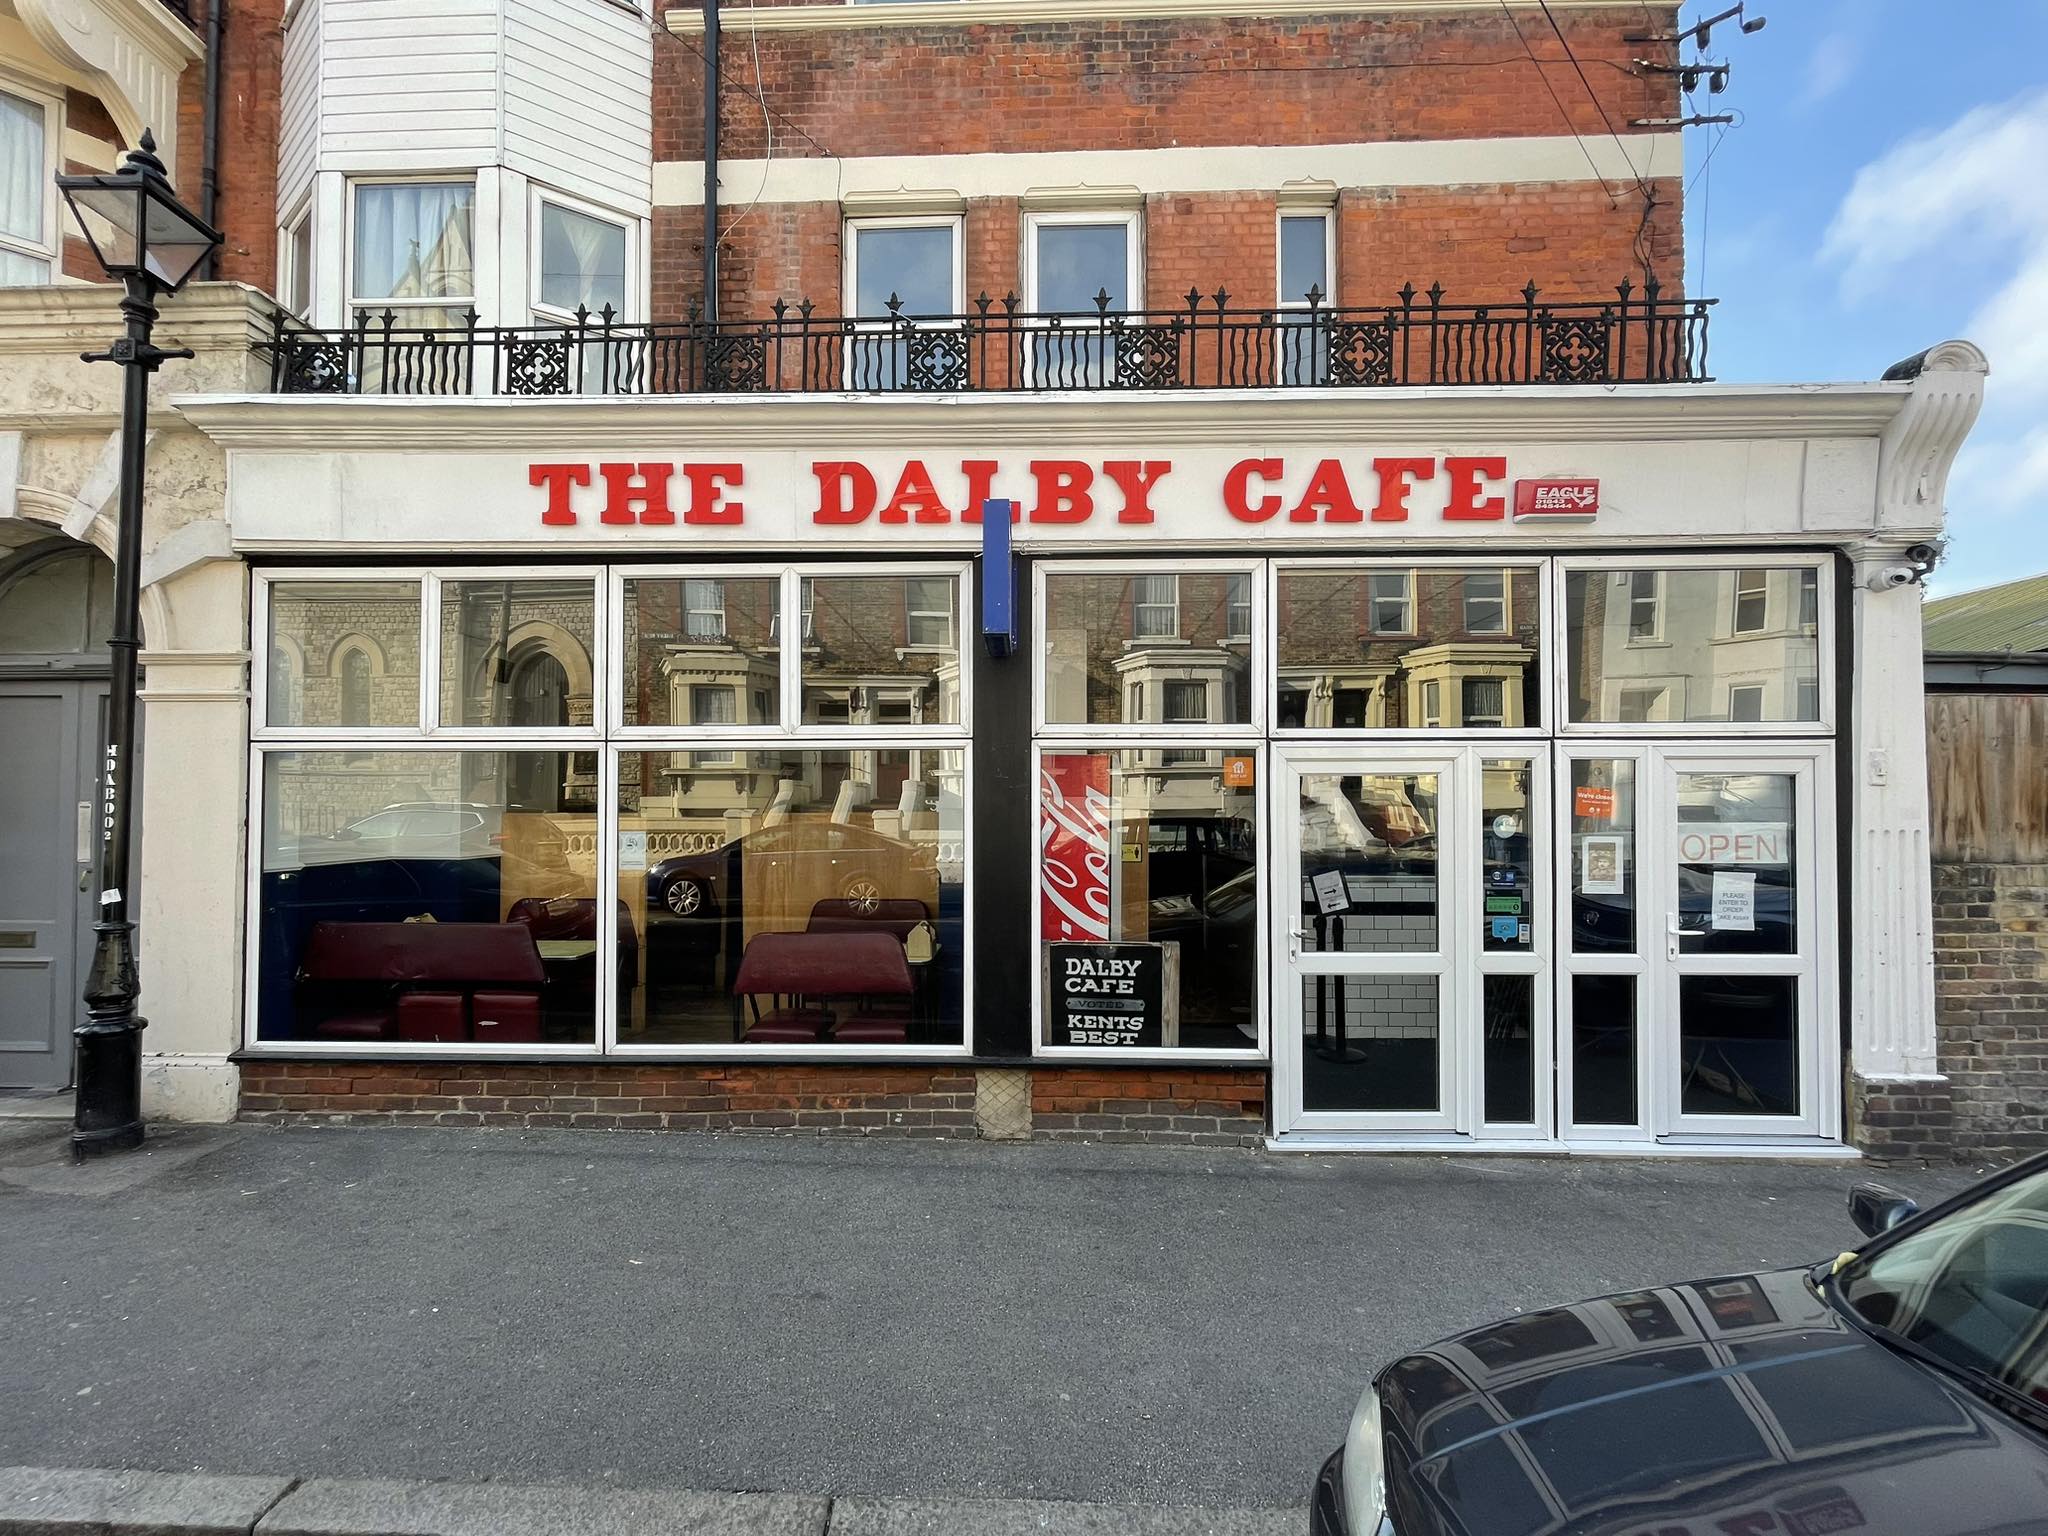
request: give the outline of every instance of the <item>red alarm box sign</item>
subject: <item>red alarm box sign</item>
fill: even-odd
[[[1599,483],[1597,479],[1539,479],[1516,481],[1513,518],[1517,522],[1564,523],[1594,521],[1599,510]]]

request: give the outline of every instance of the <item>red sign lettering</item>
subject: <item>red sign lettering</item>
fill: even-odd
[[[1503,457],[1447,457],[1443,463],[1450,482],[1450,496],[1443,515],[1446,520],[1502,520],[1506,514],[1506,500],[1500,496],[1481,496],[1480,479],[1503,480],[1507,473],[1507,462]]]
[[[1334,459],[1326,459],[1319,462],[1309,483],[1301,498],[1289,512],[1289,520],[1295,522],[1314,522],[1319,517],[1326,522],[1357,522],[1363,519],[1363,511],[1357,506],[1340,463]]]
[[[1123,496],[1123,504],[1117,519],[1120,523],[1149,524],[1155,520],[1148,498],[1151,488],[1172,469],[1171,461],[1112,461],[1103,463],[1104,475],[1117,485]]]
[[[1248,482],[1253,476],[1269,483],[1279,479],[1284,471],[1283,461],[1276,459],[1241,460],[1226,473],[1222,489],[1222,496],[1227,511],[1238,520],[1245,522],[1264,522],[1280,510],[1281,498],[1277,495],[1267,494],[1255,506],[1248,501]]]
[[[1434,479],[1436,464],[1432,458],[1390,457],[1373,459],[1373,467],[1380,480],[1381,494],[1370,515],[1373,521],[1406,521],[1408,517],[1407,498],[1411,482]]]
[[[1083,461],[1051,460],[1031,462],[1030,468],[1038,488],[1038,500],[1028,516],[1032,523],[1074,524],[1088,521],[1093,511],[1093,500],[1089,490],[1093,477],[1093,470]]]
[[[743,523],[744,505],[737,501],[721,502],[721,490],[724,485],[737,486],[743,482],[743,465],[736,463],[712,464],[692,464],[683,465],[683,472],[691,492],[690,504],[684,518],[685,523],[697,525],[738,526]]]
[[[676,520],[667,500],[667,488],[674,471],[671,463],[603,463],[598,466],[606,484],[607,500],[599,520],[606,524],[672,525]]]
[[[819,461],[811,467],[820,487],[820,502],[813,514],[814,523],[834,525],[859,523],[868,518],[874,510],[878,492],[874,476],[863,464],[850,461]]]
[[[529,469],[529,484],[536,487],[545,486],[548,492],[548,504],[542,515],[542,524],[550,526],[574,526],[577,522],[577,517],[571,505],[569,493],[571,485],[590,486],[591,472],[588,464],[532,464]]]
[[[881,510],[879,520],[884,523],[903,523],[913,519],[920,523],[949,523],[953,514],[939,496],[922,461],[912,458],[906,463],[890,500]]]

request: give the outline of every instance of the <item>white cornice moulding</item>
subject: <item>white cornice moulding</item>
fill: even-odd
[[[1007,25],[1038,23],[1079,23],[1136,19],[1285,19],[1337,15],[1500,13],[1503,0],[1266,0],[1248,5],[1224,0],[907,0],[903,3],[791,5],[749,9],[728,24],[737,31],[743,24],[756,31],[849,30],[885,27]],[[671,34],[690,35],[703,31],[701,8],[685,5],[665,11],[664,22]],[[1552,10],[1643,10],[1643,0],[1549,0]],[[1515,10],[1539,11],[1538,0],[1512,0]]]
[[[923,189],[900,187],[896,189],[848,192],[839,202],[847,217],[863,217],[932,214],[958,214],[966,212],[967,198],[959,191],[939,188]]]
[[[36,41],[67,67],[78,69],[94,81],[103,102],[128,144],[135,145],[145,127],[154,133],[160,158],[169,166],[176,166],[178,81],[186,65],[203,57],[204,48],[197,36],[157,0],[13,0],[17,16]]]
[[[1513,184],[1583,184],[1596,178],[1614,190],[1633,182],[1636,169],[1649,178],[1676,177],[1683,165],[1682,134],[1662,132],[1578,140],[1567,134],[1268,145],[1168,145],[1148,148],[838,157],[779,156],[774,159],[721,160],[721,183],[767,203],[832,203],[910,188],[944,188],[965,198],[1022,198],[1041,188],[1124,187],[1143,193],[1270,192],[1283,186],[1326,183],[1336,188]],[[702,161],[655,161],[650,179],[655,206],[700,207],[703,197]]]
[[[1070,186],[1030,187],[1019,196],[1019,204],[1024,210],[1038,212],[1142,209],[1146,194],[1141,188],[1131,185],[1096,185],[1081,184]]]
[[[505,448],[567,454],[617,447],[684,452],[742,448],[877,451],[898,443],[932,449],[1002,442],[1024,447],[1232,444],[1260,438],[1325,440],[1334,445],[1669,441],[1878,438],[1910,397],[1904,383],[1676,386],[1424,388],[1306,396],[1294,390],[1193,391],[1140,395],[966,395],[883,397],[838,394],[554,399],[178,395],[171,404],[185,420],[227,449],[314,454],[335,451],[451,452]]]
[[[1276,203],[1282,208],[1330,209],[1336,205],[1340,189],[1334,181],[1309,179],[1290,182],[1280,187],[1276,194]]]

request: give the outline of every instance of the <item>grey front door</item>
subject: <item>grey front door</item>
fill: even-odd
[[[96,680],[0,681],[0,1088],[62,1088],[71,1082],[72,1028],[82,1014],[81,992],[91,951],[95,876],[91,834],[98,738],[107,685]]]

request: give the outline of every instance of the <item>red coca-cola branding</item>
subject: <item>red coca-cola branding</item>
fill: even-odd
[[[1049,941],[1107,941],[1110,937],[1110,881],[1112,842],[1109,757],[1101,753],[1054,753],[1041,759],[1040,869],[1042,937]]]

